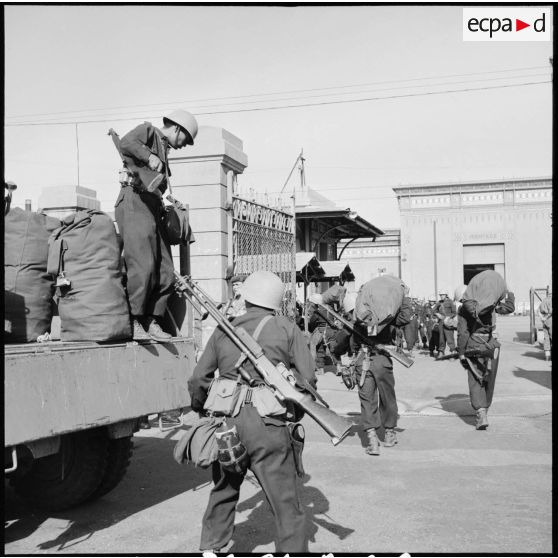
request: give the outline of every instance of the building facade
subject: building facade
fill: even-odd
[[[355,284],[357,288],[362,284],[374,277],[383,274],[389,274],[397,277],[401,277],[400,244],[400,229],[385,229],[383,235],[373,239],[365,238],[357,239],[338,246],[340,261],[349,263],[355,276]]]
[[[529,307],[529,289],[543,287],[551,282],[552,268],[552,180],[548,178],[534,178],[454,184],[428,185],[395,188],[401,215],[401,278],[410,285],[414,296],[425,297],[445,291],[451,295],[459,283],[467,284],[476,273],[486,269],[494,269],[500,273],[516,296],[518,311]]]

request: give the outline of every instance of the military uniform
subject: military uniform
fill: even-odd
[[[412,351],[418,338],[418,309],[416,304],[412,302],[411,307],[411,317],[409,322],[403,326],[403,333],[405,338],[407,349],[410,351]]]
[[[393,363],[390,357],[374,352],[374,344],[392,344],[392,332],[388,324],[377,336],[368,338],[367,344],[370,348],[370,367],[361,386],[362,365],[364,360],[363,352],[359,352],[356,362],[356,371],[359,387],[359,397],[361,405],[361,417],[363,430],[375,429],[383,426],[387,429],[394,429],[397,424],[398,410],[395,392],[395,381],[393,373]],[[408,299],[404,299],[403,303],[392,324],[397,327],[405,326],[411,319],[412,309]],[[355,353],[362,347],[363,342],[359,335],[353,335],[352,341]],[[366,327],[357,323],[355,327],[362,335],[367,336]]]
[[[490,342],[492,339],[494,310],[490,309],[479,316],[472,315],[466,302],[460,306],[458,314],[457,338],[458,342],[458,354],[462,360],[467,349],[476,348],[484,342]],[[475,369],[473,371],[467,363],[469,392],[471,405],[475,411],[484,413],[484,417],[477,417],[486,422],[486,412],[492,402],[498,365],[498,359],[493,359],[489,364],[487,359],[479,359],[471,358],[470,360]],[[496,305],[495,312],[505,314],[513,312],[515,308],[513,293],[508,293],[505,300]],[[475,337],[481,341],[480,343],[476,341]],[[487,422],[482,427],[489,426]],[[484,376],[481,380],[478,376]],[[480,423],[478,421],[477,429]]]
[[[454,337],[454,330],[448,327],[443,323],[443,319],[448,318],[454,318],[456,315],[456,310],[455,303],[447,297],[445,300],[438,303],[435,308],[435,312],[440,314],[444,317],[438,322],[439,340],[439,351],[443,354],[447,343],[451,351],[455,351],[456,347]]]
[[[123,243],[123,251],[127,272],[127,288],[131,314],[135,316],[151,316],[162,317],[165,311],[168,298],[173,293],[174,273],[170,245],[160,225],[164,209],[161,199],[162,191],[166,186],[163,182],[158,190],[153,193],[130,186],[123,186],[115,203],[115,216]],[[150,154],[156,154],[166,167],[169,174],[167,155],[169,145],[164,135],[150,123],[145,122],[121,138],[121,148],[124,161],[134,166],[141,165],[146,171]]]
[[[305,516],[297,491],[297,482],[294,457],[284,416],[261,417],[254,406],[248,403],[242,406],[238,416],[226,419],[228,423],[236,425],[239,436],[246,448],[249,456],[249,466],[258,480],[270,504],[277,530],[276,552],[306,552]],[[233,534],[235,511],[244,475],[225,471],[216,461],[212,470],[214,484],[203,520],[200,550],[221,549],[229,542]],[[274,317],[262,327],[258,340],[268,358],[275,364],[281,362],[298,370],[312,385],[316,386],[315,364],[307,347],[305,337],[296,325],[284,317]],[[217,368],[221,377],[236,379],[238,374],[235,368],[240,354],[239,350],[222,330],[216,329],[210,339],[189,383],[192,410],[202,411],[210,384]],[[234,319],[233,325],[242,327],[252,335],[264,317],[273,315],[274,311],[251,305],[245,314]],[[260,378],[247,361],[244,366],[253,378]]]

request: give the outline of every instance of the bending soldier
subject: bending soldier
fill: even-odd
[[[247,466],[257,478],[270,504],[277,531],[276,552],[307,552],[307,542],[305,534],[305,514],[298,497],[295,459],[286,422],[286,409],[275,397],[248,362],[243,366],[252,377],[250,387],[236,417],[228,418],[226,422],[234,425],[247,452]],[[246,303],[246,313],[232,320],[233,325],[242,327],[258,341],[267,357],[275,364],[281,362],[294,368],[315,387],[317,381],[314,372],[315,365],[307,346],[305,337],[296,324],[284,317],[274,317],[274,311],[280,309],[285,288],[279,277],[271,272],[257,271],[245,280],[242,290]],[[202,551],[218,551],[228,544],[233,535],[235,511],[245,473],[232,472],[223,469],[217,460],[213,465],[212,473],[214,485],[204,514],[200,547]],[[192,409],[199,412],[203,411],[212,379],[218,369],[220,378],[228,378],[246,384],[246,380],[238,374],[240,351],[222,330],[216,329],[209,340],[189,382]]]
[[[398,443],[395,431],[397,424],[398,410],[395,392],[395,381],[393,373],[393,362],[391,358],[374,350],[375,344],[392,344],[392,332],[390,326],[402,327],[410,321],[412,312],[409,299],[405,297],[399,310],[392,322],[384,327],[377,335],[372,337],[368,336],[368,343],[363,343],[359,335],[352,335],[352,342],[355,352],[359,351],[355,362],[356,373],[359,389],[359,397],[361,405],[361,418],[363,428],[367,435],[368,445],[365,450],[368,455],[380,455],[380,442],[376,430],[383,426],[385,430],[384,447],[390,447]],[[362,335],[367,336],[367,327],[358,321],[354,326]]]
[[[169,243],[161,227],[163,212],[162,195],[166,188],[166,177],[171,175],[168,165],[168,148],[180,149],[187,145],[192,145],[197,134],[198,126],[196,119],[188,111],[176,110],[163,119],[163,127],[159,129],[148,122],[143,123],[122,137],[120,145],[122,156],[126,166],[125,172],[130,172],[133,180],[124,180],[115,205],[115,216],[123,243],[123,251],[127,272],[127,289],[132,319],[134,339],[152,338],[161,341],[167,340],[172,336],[163,331],[157,321],[163,317],[169,297],[174,289],[174,268]]]
[[[513,292],[507,291],[496,304],[485,309],[477,315],[477,301],[463,299],[465,289],[464,285],[455,295],[458,300],[464,300],[458,312],[458,352],[461,364],[467,370],[470,400],[472,406],[476,413],[476,430],[484,430],[488,427],[487,412],[492,402],[498,365],[500,345],[493,337],[493,313],[508,314],[515,310],[514,297]],[[469,355],[473,351],[478,351],[479,356],[475,357],[466,356],[466,351]]]

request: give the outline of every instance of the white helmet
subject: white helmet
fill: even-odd
[[[181,109],[177,109],[166,115],[163,119],[164,122],[169,121],[179,126],[187,132],[190,136],[191,141],[188,141],[189,146],[193,144],[198,132],[198,124],[196,118],[189,112]]]
[[[319,293],[314,293],[310,295],[309,300],[311,302],[317,304],[323,304],[323,296]]]
[[[358,294],[357,292],[351,291],[352,292],[347,292],[344,298],[343,303],[343,308],[346,313],[349,313],[353,311],[355,307]]]
[[[454,301],[458,302],[462,299],[467,287],[466,285],[462,284],[455,289],[454,296]]]
[[[267,271],[256,271],[247,277],[242,285],[241,292],[246,301],[255,305],[275,310],[279,310],[282,304],[285,286],[279,277],[274,273]]]

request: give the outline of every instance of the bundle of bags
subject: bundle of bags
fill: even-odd
[[[401,307],[405,293],[406,285],[402,280],[396,277],[388,275],[384,275],[374,278],[361,286],[357,296],[354,313],[356,320],[364,323],[369,327],[375,328],[378,334],[394,319]]]
[[[32,342],[49,331],[53,313],[53,301],[57,304],[60,317],[62,341],[105,341],[131,338],[131,331],[128,304],[122,280],[120,247],[112,219],[109,215],[97,210],[81,210],[61,221],[44,215],[15,208],[5,217],[5,328],[8,342]]]
[[[495,311],[499,313],[506,314],[512,313],[515,309],[515,303],[514,294],[508,290],[506,283],[500,274],[493,270],[485,270],[472,278],[467,287],[462,298],[463,303],[462,312],[476,319],[483,314]]]

